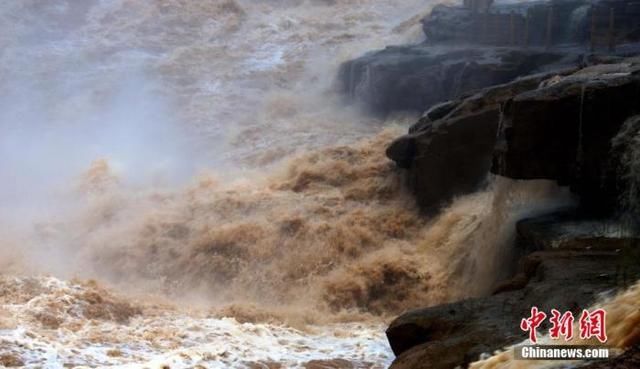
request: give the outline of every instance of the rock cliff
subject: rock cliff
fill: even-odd
[[[548,179],[569,187],[579,198],[579,207],[562,212],[519,221],[516,228],[518,241],[513,246],[519,258],[516,274],[495,286],[494,295],[406,312],[392,322],[386,333],[396,357],[392,369],[441,369],[463,366],[484,354],[523,340],[518,323],[534,307],[575,311],[588,306],[601,294],[625,288],[640,278],[640,240],[637,216],[640,211],[640,69],[640,46],[640,6],[631,0],[560,0],[519,3],[500,3],[483,10],[467,5],[439,5],[422,22],[427,41],[419,45],[389,47],[343,64],[339,74],[342,90],[348,99],[379,115],[401,110],[422,111],[422,116],[405,134],[391,143],[385,154],[408,173],[408,184],[422,210],[434,213],[456,196],[479,190],[492,174],[521,180]],[[633,349],[613,363],[620,368],[632,367],[638,351]],[[596,362],[592,368],[604,367]]]
[[[577,313],[594,302],[599,294],[606,293],[610,294],[629,285],[640,277],[640,239],[624,232],[625,225],[615,222],[582,218],[576,213],[560,213],[520,221],[517,226],[518,238],[516,245],[525,256],[521,259],[518,273],[512,278],[497,286],[493,296],[462,301],[408,312],[392,322],[387,331],[387,335],[392,348],[398,356],[390,368],[397,369],[448,369],[477,360],[480,355],[522,341],[525,337],[518,327],[522,318],[528,316],[531,306],[537,306],[544,311],[555,309]]]
[[[396,111],[422,111],[433,104],[460,97],[478,89],[508,82],[518,77],[542,71],[556,69],[580,63],[580,54],[573,49],[549,51],[541,50],[531,50],[503,47],[478,47],[460,46],[434,47],[428,44],[388,47],[384,50],[373,52],[343,64],[339,71],[340,88],[350,101],[360,104],[366,109],[377,114],[386,114]]]

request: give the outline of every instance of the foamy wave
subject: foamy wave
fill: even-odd
[[[114,297],[94,283],[66,282],[51,278],[31,278],[1,277],[0,284],[3,295],[0,307],[0,356],[7,360],[11,358],[29,367],[59,368],[71,367],[188,368],[254,368],[265,367],[302,368],[304,364],[314,360],[346,360],[357,368],[384,368],[390,361],[392,355],[386,344],[382,327],[377,325],[353,324],[330,325],[319,327],[309,326],[304,331],[277,325],[241,323],[231,318],[212,318],[205,312],[185,311],[165,305],[139,304]],[[101,309],[112,310],[115,303],[128,305],[127,315],[87,313],[92,305],[99,304]]]

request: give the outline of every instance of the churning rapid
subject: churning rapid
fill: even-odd
[[[391,136],[389,132],[352,148],[335,148],[308,154],[329,145],[345,145],[380,132],[384,124],[342,107],[331,91],[337,66],[342,60],[388,43],[420,39],[417,21],[404,16],[426,11],[424,2],[361,1],[356,7],[352,2],[300,1],[219,1],[192,1],[15,1],[2,4],[2,80],[7,93],[0,97],[2,201],[2,266],[16,273],[44,272],[63,277],[93,277],[145,291],[189,294],[222,303],[247,300],[261,302],[307,301],[308,285],[378,245],[379,241],[399,232],[413,233],[417,226],[405,229],[403,223],[420,222],[411,211],[400,205],[401,195],[391,166],[379,151]],[[390,269],[402,278],[417,271]],[[335,289],[346,291],[336,280]]]
[[[486,190],[456,199],[438,218],[421,216],[404,190],[402,174],[384,156],[384,149],[412,117],[377,120],[341,104],[332,87],[338,63],[380,46],[420,40],[419,15],[428,11],[429,3],[422,0],[318,0],[252,1],[14,0],[0,4],[0,78],[4,87],[0,102],[0,323],[0,364],[20,363],[45,367],[79,366],[236,367],[300,367],[316,360],[347,360],[359,367],[383,368],[392,357],[382,335],[383,320],[406,309],[486,293],[495,281],[501,261],[509,260],[508,246],[517,217],[572,201],[566,192],[547,182],[520,183],[494,178]]]

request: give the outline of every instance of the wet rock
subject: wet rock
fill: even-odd
[[[357,59],[344,63],[339,70],[339,79],[342,91],[353,102],[359,103],[372,112],[384,115],[396,111],[412,111],[421,112],[435,104],[453,99],[482,88],[507,82],[519,77],[538,71],[576,64],[579,58],[575,53],[564,51],[543,51],[503,48],[465,47],[432,47],[426,44],[388,47],[383,50],[369,53]]]
[[[635,369],[640,368],[640,345],[635,345],[637,346],[632,347],[626,351],[621,355],[617,357],[605,360],[592,363],[586,365],[581,367],[581,369]]]
[[[465,99],[448,102],[431,110],[412,127],[409,134],[401,137],[392,142],[386,152],[387,156],[396,162],[400,167],[409,169],[409,184],[415,195],[420,206],[426,210],[434,209],[457,195],[473,191],[484,181],[489,171],[496,140],[502,105],[518,93],[537,88],[541,82],[553,76],[570,73],[574,69],[566,69],[561,71],[537,74],[506,84],[485,89]]]
[[[474,26],[474,12],[470,9],[466,7],[458,5],[440,4],[434,6],[429,15],[422,19],[423,31],[430,43],[459,42],[466,39],[470,40],[475,31]]]
[[[398,357],[392,365],[393,369],[412,368],[451,368],[475,360],[483,353],[489,353],[527,338],[519,328],[520,320],[529,315],[532,305],[546,312],[553,308],[563,311],[577,312],[592,305],[601,294],[612,294],[629,286],[640,277],[640,238],[619,230],[625,225],[613,220],[597,220],[584,217],[574,209],[522,220],[517,225],[517,245],[525,255],[520,260],[517,274],[497,286],[494,295],[411,311],[397,318],[388,328],[387,334],[391,347]],[[547,321],[539,331],[544,332],[548,327]]]
[[[516,179],[552,179],[563,185],[569,185],[573,191],[579,195],[584,209],[593,213],[607,213],[616,208],[620,192],[618,174],[619,159],[612,152],[611,142],[628,118],[640,112],[640,64],[636,60],[625,63],[587,67],[575,73],[558,79],[548,85],[519,94],[506,104],[491,171],[496,174]]]
[[[640,4],[634,0],[602,0],[598,1],[576,0],[538,1],[495,3],[485,12],[478,12],[467,6],[444,4],[435,6],[430,14],[422,20],[423,30],[429,42],[433,44],[470,44],[547,46],[566,44],[586,44],[591,42],[591,28],[595,27],[594,38],[596,49],[606,49],[609,45],[610,12],[614,13],[614,45],[627,44],[640,41]],[[547,31],[549,26],[551,32],[548,38]]]
[[[398,356],[392,365],[392,369],[418,368],[447,369],[476,360],[483,353],[490,353],[499,348],[522,341],[527,336],[518,328],[522,318],[529,316],[531,307],[537,306],[544,311],[554,309],[577,312],[591,305],[600,293],[610,292],[621,286],[617,279],[619,260],[617,253],[601,251],[540,251],[527,257],[528,261],[523,263],[530,270],[523,270],[527,280],[523,288],[484,298],[474,299],[412,311],[397,318],[386,331],[392,349]],[[640,266],[634,265],[633,274],[640,277]],[[543,332],[549,327],[544,325],[539,331]]]
[[[431,121],[435,121],[444,117],[459,105],[459,102],[455,101],[449,101],[433,105],[425,114],[426,118]]]
[[[627,217],[627,221],[633,226],[640,229],[639,214],[640,216],[640,172],[638,169],[640,165],[640,161],[637,160],[640,150],[638,143],[640,139],[640,114],[627,119],[627,120],[612,141],[612,156],[617,162],[616,168],[618,176],[617,181],[619,191],[620,209]]]
[[[423,30],[429,42],[434,43],[444,43],[504,45],[547,45],[547,23],[549,15],[549,9],[553,8],[552,15],[550,45],[587,42],[589,31],[590,21],[590,2],[583,0],[565,0],[563,1],[537,1],[498,3],[493,4],[486,12],[474,12],[472,8],[459,5],[436,5],[430,14],[422,20]]]
[[[413,146],[407,145],[413,151],[405,151],[402,164],[410,169],[409,181],[421,208],[428,210],[442,205],[458,194],[473,192],[484,180],[489,169],[499,117],[499,109],[488,108],[474,113],[444,120],[433,125],[421,132],[404,138],[413,142]],[[400,164],[398,155],[393,155],[392,148],[397,145],[398,140],[392,144],[387,154],[395,161]]]
[[[386,150],[386,156],[395,161],[397,165],[401,168],[407,169],[411,167],[416,151],[416,140],[419,135],[409,134],[398,138],[393,141]]]
[[[621,172],[629,160],[623,158],[640,130],[640,120],[633,117],[640,112],[640,59],[613,59],[614,64],[598,64],[578,70],[567,69],[534,75],[501,85],[487,88],[466,98],[451,101],[431,110],[411,127],[408,134],[395,140],[385,153],[400,166],[409,170],[409,183],[421,207],[426,210],[434,209],[457,195],[471,192],[483,183],[489,169],[495,174],[515,179],[549,179],[568,186],[580,197],[583,210],[594,215],[607,215],[616,210],[630,178]]]
[[[521,220],[517,224],[518,243],[521,248],[531,251],[542,250],[620,250],[630,248],[640,248],[640,240],[637,236],[637,231],[634,226],[619,220],[582,218],[573,212],[560,212],[534,218]]]
[[[640,41],[640,3],[634,0],[599,0],[594,3],[594,7],[589,9],[587,16],[590,18],[595,14],[596,41],[599,45],[604,46],[608,45],[608,39],[609,35],[607,31],[609,27],[609,17],[611,12],[613,12],[614,18],[614,36],[616,45],[627,43],[631,43]]]

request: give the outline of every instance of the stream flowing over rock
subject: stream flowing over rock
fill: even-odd
[[[410,128],[410,133],[395,140],[387,149],[387,156],[396,162],[400,167],[409,169],[409,186],[416,196],[419,205],[424,209],[431,209],[439,207],[457,195],[472,192],[484,181],[491,166],[491,160],[496,142],[496,135],[501,115],[502,104],[519,93],[536,88],[544,80],[555,76],[558,72],[533,75],[508,84],[492,87],[475,94],[468,98],[437,105],[426,113],[419,121]]]
[[[506,104],[499,132],[499,141],[494,152],[492,173],[516,179],[553,179],[564,185],[568,185],[580,196],[582,205],[592,211],[603,212],[613,210],[617,205],[620,194],[617,177],[617,169],[620,164],[619,159],[612,151],[612,141],[628,118],[640,112],[640,60],[628,60],[617,64],[597,65],[585,68],[571,75],[554,80],[545,87],[525,92],[516,96]]]
[[[488,171],[514,179],[550,179],[569,186],[581,199],[582,206],[596,213],[612,212],[622,191],[618,174],[620,153],[613,152],[611,142],[628,118],[640,112],[640,61],[636,59],[624,59],[612,64],[600,64],[576,70],[567,69],[535,75],[483,90],[465,99],[437,105],[426,113],[410,130],[408,134],[397,139],[387,148],[387,155],[400,166],[409,170],[409,185],[423,209],[437,208],[457,195],[471,192],[482,184]]]
[[[449,44],[453,43],[468,44],[539,46],[570,44],[581,44],[590,41],[592,29],[595,29],[594,37],[596,43],[606,45],[611,12],[613,11],[617,28],[613,36],[616,44],[640,41],[640,4],[633,0],[600,0],[596,1],[578,0],[563,0],[545,1],[535,0],[519,2],[497,2],[487,9],[483,10],[457,4],[442,4],[435,6],[428,16],[422,20],[423,29],[428,41],[433,44]]]
[[[436,47],[426,44],[409,46],[392,46],[380,51],[370,53],[360,58],[344,63],[339,70],[339,81],[344,94],[353,101],[378,114],[386,114],[397,111],[422,111],[428,106],[455,98],[485,87],[508,82],[518,77],[540,71],[560,68],[564,66],[576,64],[579,60],[578,55],[571,50],[561,51],[527,50],[497,47]]]

